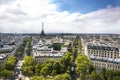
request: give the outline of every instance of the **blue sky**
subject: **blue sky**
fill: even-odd
[[[89,33],[109,33],[120,34],[120,0],[0,0],[0,33],[3,32],[16,33],[14,32],[23,33],[40,33],[42,28],[41,27],[42,22],[44,22],[44,28],[46,33]]]
[[[120,6],[120,0],[55,0],[54,3],[59,4],[59,9],[57,10],[62,11],[68,11],[72,13],[73,12],[87,13],[98,10],[104,8],[109,7],[107,6],[117,7],[115,6]]]

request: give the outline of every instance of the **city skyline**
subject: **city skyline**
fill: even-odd
[[[12,0],[0,0],[0,32],[3,33],[1,32],[16,33],[14,32],[23,33],[40,33],[41,31],[41,23],[44,22],[44,29],[46,33],[51,33],[55,32],[64,33],[107,33],[120,34],[120,26],[119,28],[120,22],[120,1],[118,0],[92,0],[91,2],[88,0],[61,0],[63,1],[55,0]]]

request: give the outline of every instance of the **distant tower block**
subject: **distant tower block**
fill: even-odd
[[[41,36],[45,36],[44,27],[44,23],[42,21],[42,27]]]

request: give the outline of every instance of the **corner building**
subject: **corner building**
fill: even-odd
[[[99,44],[100,45],[96,44],[87,44],[86,48],[84,49],[86,49],[86,53],[89,58],[91,61],[91,62],[96,69],[98,70],[104,68],[108,69],[109,70],[120,70],[120,52],[118,47],[113,46],[109,45],[105,45]]]

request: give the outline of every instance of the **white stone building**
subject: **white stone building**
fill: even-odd
[[[109,70],[120,70],[120,52],[119,48],[112,45],[99,44],[95,44],[91,43],[89,44],[87,44],[85,48],[85,53],[91,61],[94,67],[97,69],[105,68]]]
[[[64,54],[67,50],[67,47],[61,47],[61,50],[59,51],[54,50],[52,47],[51,48],[47,46],[54,43],[51,42],[56,42],[57,42],[55,38],[55,41],[52,39],[47,39],[45,40],[44,38],[44,41],[40,40],[38,44],[34,46],[33,47],[33,56],[35,60],[35,63],[43,63],[48,60],[50,59],[59,60]],[[59,41],[58,40],[58,42],[59,42]],[[61,41],[61,43],[62,43],[62,42]]]

